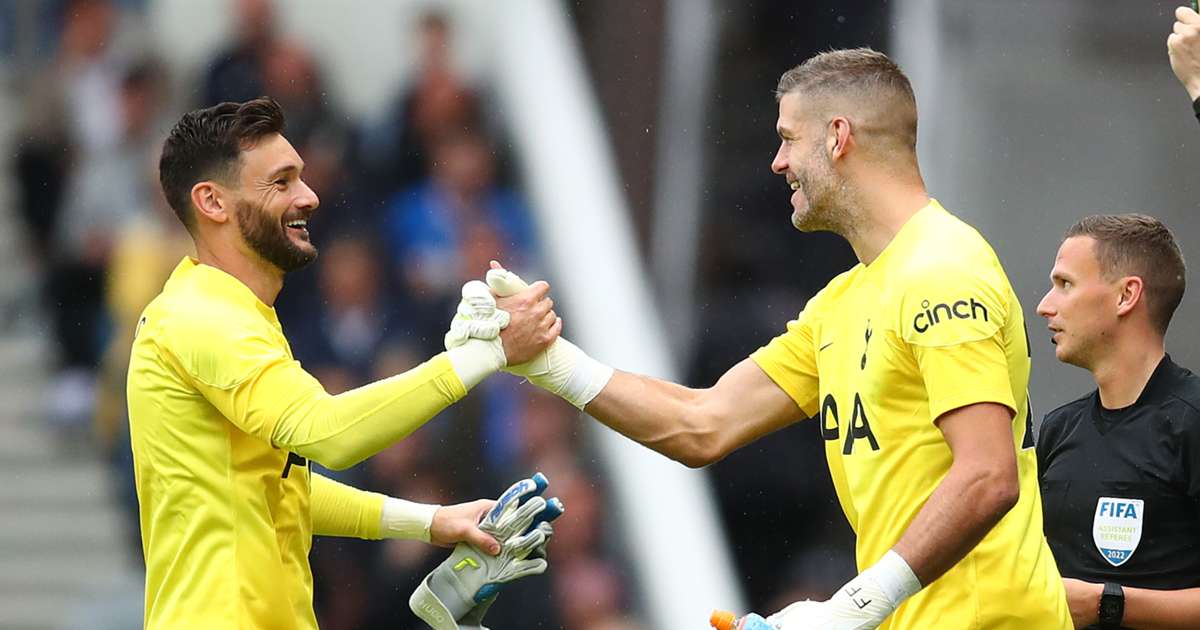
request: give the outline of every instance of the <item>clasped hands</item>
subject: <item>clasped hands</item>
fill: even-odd
[[[553,310],[554,302],[548,295],[550,286],[542,280],[528,285],[515,274],[503,269],[494,260],[487,274],[487,283],[477,280],[468,281],[462,288],[462,298],[444,340],[446,349],[458,348],[472,338],[498,344],[505,359],[506,371],[523,375],[525,366],[536,359],[544,359],[544,351],[558,338],[562,328],[562,321]]]

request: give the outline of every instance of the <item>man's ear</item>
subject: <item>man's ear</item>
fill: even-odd
[[[1144,284],[1142,278],[1137,276],[1127,276],[1119,279],[1119,291],[1118,296],[1117,313],[1119,317],[1127,315],[1139,304],[1144,300]]]
[[[839,116],[832,119],[829,124],[827,130],[827,138],[826,142],[831,161],[835,161],[846,156],[849,151],[852,138],[850,120],[844,117]]]
[[[225,192],[218,184],[212,181],[203,181],[195,184],[191,191],[191,201],[197,213],[197,223],[206,220],[221,224],[229,220],[228,204]]]

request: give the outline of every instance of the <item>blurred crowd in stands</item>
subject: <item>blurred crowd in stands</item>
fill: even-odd
[[[226,101],[272,95],[286,109],[287,136],[307,163],[303,176],[322,201],[309,227],[321,252],[315,264],[290,276],[276,306],[296,357],[334,394],[401,371],[436,352],[464,281],[479,277],[493,258],[533,279],[550,275],[540,259],[536,226],[516,181],[508,136],[486,86],[468,81],[452,63],[454,25],[446,14],[428,12],[415,23],[411,79],[377,121],[356,120],[337,110],[318,59],[305,45],[282,34],[270,0],[233,0],[236,27],[225,47],[187,76],[177,76],[150,48],[117,43],[147,41],[144,30],[146,3],[136,0],[59,0],[41,4],[48,42],[24,89],[25,114],[12,152],[17,205],[31,245],[58,359],[46,415],[61,434],[87,435],[109,462],[128,520],[131,563],[141,562],[124,399],[125,372],[136,319],[192,244],[161,196],[156,164],[162,139],[181,112]],[[622,546],[606,512],[613,507],[578,411],[509,375],[498,375],[404,441],[350,470],[326,473],[357,486],[417,501],[445,503],[496,495],[513,480],[543,470],[568,508],[550,547],[551,571],[509,586],[487,617],[490,627],[628,630],[645,627],[635,612],[642,606]],[[757,610],[770,611],[800,597],[823,598],[854,573],[851,535],[832,494],[816,427],[806,422],[747,447],[711,469],[742,583]],[[781,331],[814,289],[853,260],[842,243],[790,231],[785,214],[722,211],[708,217],[701,269],[702,330],[688,371],[690,384],[709,385],[727,368]],[[725,37],[748,51],[721,60],[716,128],[727,129],[713,145],[726,160],[709,203],[786,206],[786,195],[766,170],[774,144],[772,87],[779,72],[806,56],[791,43],[796,37],[795,7],[771,0],[729,14]],[[410,541],[369,542],[317,538],[312,558],[321,628],[423,628],[407,608],[408,593],[447,551]],[[834,35],[863,44],[838,24],[805,42],[825,47]],[[757,115],[735,103],[753,97]],[[777,45],[751,48],[753,38]]]
[[[236,0],[236,36],[190,79],[191,92],[171,93],[180,82],[151,50],[125,50],[113,43],[140,39],[117,31],[142,22],[121,15],[145,7],[103,0],[76,0],[44,5],[57,32],[53,50],[31,80],[14,158],[19,207],[40,275],[59,359],[48,403],[48,417],[62,433],[91,434],[109,462],[128,518],[131,562],[141,562],[124,399],[128,353],[138,315],[192,244],[161,196],[157,178],[157,155],[169,126],[187,109],[271,94],[287,112],[287,136],[305,160],[304,178],[323,201],[310,226],[321,252],[316,264],[290,277],[276,306],[296,357],[334,394],[407,369],[436,352],[465,281],[482,275],[493,258],[517,270],[535,270],[539,246],[529,209],[514,185],[503,131],[489,115],[486,91],[463,79],[451,62],[452,25],[442,13],[428,13],[418,21],[414,79],[395,98],[384,120],[368,123],[348,119],[331,105],[319,60],[303,45],[280,34],[268,0]],[[601,630],[638,629],[627,570],[603,518],[608,496],[583,436],[583,425],[572,406],[501,374],[404,441],[350,470],[328,473],[357,486],[417,501],[447,503],[497,495],[512,481],[540,469],[549,476],[552,490],[568,507],[550,547],[553,571],[510,586],[488,615],[489,626]],[[321,628],[423,628],[407,609],[408,593],[448,552],[413,541],[364,542],[317,538],[312,558]]]

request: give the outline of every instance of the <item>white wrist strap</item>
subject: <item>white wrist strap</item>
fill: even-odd
[[[384,501],[381,519],[381,535],[385,538],[394,538],[416,540],[428,543],[431,538],[431,527],[434,514],[442,506],[417,503],[395,498],[387,497]]]
[[[883,593],[892,602],[893,606],[898,606],[905,600],[921,590],[922,586],[907,562],[893,550],[889,550],[877,563],[864,571],[863,575],[872,577],[878,584]]]
[[[526,377],[532,383],[562,398],[581,410],[597,396],[607,384],[614,372],[613,368],[597,361],[566,339],[559,337],[542,355],[527,363],[509,368],[510,372]]]
[[[592,358],[577,347],[578,357],[577,362],[561,386],[561,390],[556,393],[581,410],[599,394],[611,379],[614,372],[613,368]],[[558,343],[563,343],[574,346],[565,340],[561,338]]]
[[[488,341],[471,338],[461,345],[448,350],[447,354],[453,368],[467,390],[471,389],[485,378],[505,366],[506,360],[502,344],[498,338]]]

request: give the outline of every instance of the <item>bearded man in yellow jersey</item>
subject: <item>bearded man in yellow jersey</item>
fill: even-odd
[[[586,412],[617,431],[689,466],[703,466],[760,437],[809,417],[825,439],[828,466],[842,507],[857,536],[857,560],[861,573],[826,602],[797,602],[767,620],[780,630],[886,628],[893,630],[1047,630],[1072,628],[1062,583],[1044,537],[1027,392],[1030,363],[1021,307],[993,250],[980,235],[928,196],[917,164],[915,99],[907,76],[884,54],[861,48],[822,53],[783,74],[778,86],[780,146],[770,167],[791,185],[792,225],[803,231],[832,231],[848,239],[860,262],[814,296],[785,332],[728,371],[709,389],[693,389],[643,376],[596,369],[595,361],[561,338],[546,351],[551,366],[578,366],[598,380],[598,393],[586,401]],[[494,291],[503,296],[524,286],[514,275],[495,267],[487,276]],[[556,390],[534,374],[531,382]]]
[[[501,545],[476,526],[493,502],[479,501],[447,507],[420,505],[350,488],[309,471],[309,459],[335,469],[348,467],[402,439],[507,362],[519,363],[541,352],[562,330],[542,283],[504,303],[510,323],[480,322],[473,339],[404,373],[333,397],[294,359],[272,305],[283,284],[285,274],[312,261],[318,255],[305,226],[320,202],[302,178],[304,162],[284,136],[284,115],[275,100],[262,98],[244,103],[225,103],[183,115],[164,143],[159,173],[165,197],[194,240],[197,256],[183,259],[138,321],[127,382],[130,425],[146,567],[145,625],[152,629],[316,629],[308,554],[313,534],[367,538],[404,537],[445,545],[465,541],[496,555]]]

